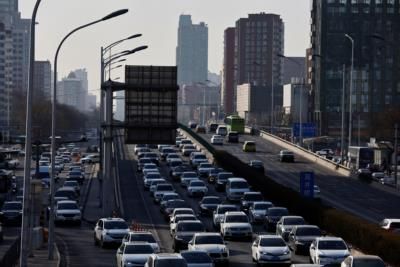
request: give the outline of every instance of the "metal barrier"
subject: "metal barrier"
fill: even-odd
[[[12,267],[16,266],[17,263],[19,258],[20,252],[20,237],[18,237],[18,239],[17,237],[11,246],[10,246],[8,250],[0,261],[0,266],[3,267]]]

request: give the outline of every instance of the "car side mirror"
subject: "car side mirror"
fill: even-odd
[[[255,242],[253,242],[252,246],[255,247],[257,247],[257,243]]]
[[[121,250],[117,250],[119,251],[116,253],[121,254],[122,254],[122,251]]]
[[[311,244],[310,249],[315,250],[315,247],[312,245]]]

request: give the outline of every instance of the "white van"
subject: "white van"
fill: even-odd
[[[225,136],[227,135],[227,127],[224,125],[219,125],[216,131],[217,136],[218,135]]]
[[[250,188],[247,182],[244,178],[234,177],[232,178],[228,178],[228,180],[226,184],[226,195],[228,200],[231,201],[239,201],[243,196],[245,192],[249,192]]]

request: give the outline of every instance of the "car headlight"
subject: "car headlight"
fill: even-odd
[[[283,254],[286,255],[290,254],[290,250],[287,248],[284,252]]]

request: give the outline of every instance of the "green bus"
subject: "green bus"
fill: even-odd
[[[231,115],[227,117],[226,117],[224,121],[227,126],[228,130],[228,132],[235,131],[239,133],[244,133],[245,121],[244,119],[237,115]]]

